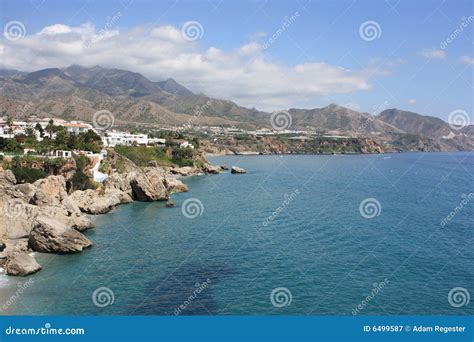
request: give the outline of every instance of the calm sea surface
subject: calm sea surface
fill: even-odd
[[[474,153],[402,153],[404,154],[325,156],[239,156],[210,158],[214,164],[238,165],[249,170],[245,175],[225,174],[193,177],[185,180],[191,191],[172,195],[177,207],[165,208],[163,202],[125,204],[111,213],[96,217],[97,228],[86,233],[95,245],[83,253],[75,255],[36,254],[37,260],[44,266],[42,271],[25,279],[0,275],[0,302],[8,301],[8,314],[124,315],[223,314],[300,314],[304,315],[331,314],[444,314],[461,315],[474,313],[474,303],[456,308],[474,294],[474,197],[468,197],[474,190]],[[440,223],[452,212],[450,219]]]

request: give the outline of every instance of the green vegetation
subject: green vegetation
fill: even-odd
[[[39,169],[27,168],[21,168],[13,167],[11,170],[19,183],[26,183],[24,182],[32,183],[39,179],[44,178],[48,175],[45,171]]]
[[[173,165],[184,166],[194,166],[194,151],[190,148],[180,148],[176,146],[170,147],[156,147],[134,146],[116,146],[115,151],[119,154],[124,156],[139,166],[148,166],[151,162],[155,162],[161,166],[169,166]]]
[[[74,155],[74,159],[76,163],[76,171],[70,181],[72,190],[79,190],[96,189],[99,185],[86,175],[84,171],[90,163],[90,159],[85,155]]]
[[[23,149],[21,145],[16,139],[12,139],[0,138],[0,151],[8,152],[13,153],[22,153]]]
[[[86,175],[83,171],[78,169],[75,173],[71,180],[72,187],[72,191],[77,190],[79,190],[96,189],[99,185]]]
[[[17,135],[13,138],[0,138],[0,151],[10,153],[21,154],[25,148],[34,149],[38,155],[45,155],[54,150],[84,150],[96,153],[100,152],[103,146],[101,138],[94,131],[90,130],[84,133],[75,134],[69,133],[65,127],[61,126],[55,126],[52,119],[44,130],[38,123],[35,127],[26,128],[25,133]],[[36,130],[43,139],[42,141],[37,141]],[[53,134],[57,135],[53,140]]]

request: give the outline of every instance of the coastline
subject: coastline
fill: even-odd
[[[87,294],[90,306],[79,304],[76,309],[85,314],[99,312],[90,302],[90,295],[94,289],[104,285],[110,287],[116,294],[116,304],[106,311],[111,314],[127,314],[127,306],[136,302],[126,304],[121,300],[137,298],[138,302],[167,277],[192,251],[179,253],[180,249],[195,246],[202,260],[188,259],[185,268],[179,268],[176,276],[186,284],[184,290],[174,288],[175,283],[171,281],[159,291],[162,295],[172,294],[176,305],[194,289],[194,281],[209,267],[222,267],[220,263],[213,263],[217,259],[238,271],[229,278],[227,273],[219,275],[214,284],[221,279],[229,292],[232,280],[246,282],[240,272],[248,268],[240,268],[240,261],[246,265],[253,265],[254,255],[250,254],[233,259],[234,249],[221,247],[239,247],[243,237],[250,238],[254,232],[248,229],[238,229],[239,225],[262,224],[265,216],[279,210],[284,200],[292,197],[283,197],[299,187],[300,182],[288,174],[288,178],[274,178],[275,185],[284,180],[294,180],[281,188],[273,187],[271,191],[272,196],[258,195],[250,202],[244,199],[245,191],[251,191],[265,176],[263,170],[272,170],[279,157],[271,156],[261,158],[228,156],[207,159],[212,164],[240,164],[250,171],[248,177],[234,177],[227,173],[215,178],[201,177],[184,178],[191,192],[187,194],[171,195],[178,205],[173,209],[165,209],[164,203],[136,203],[130,206],[117,207],[106,216],[97,217],[97,232],[91,231],[87,235],[97,244],[83,255],[60,256],[43,254],[37,256],[39,262],[45,265],[43,272],[30,277],[11,277],[1,300],[8,300],[21,284],[33,279],[36,283],[7,313],[17,314],[25,312],[20,300],[40,313],[54,312],[54,306],[45,312],[36,302],[44,298],[50,302],[58,305],[58,313],[67,313],[67,306]],[[328,166],[312,183],[320,192],[330,196],[314,196],[312,191],[302,191],[287,207],[311,220],[311,214],[304,209],[304,203],[312,203],[312,207],[330,206],[332,200],[336,200],[337,183],[327,182],[328,178],[335,180],[341,175],[352,176],[351,170],[362,170],[366,163],[364,155],[344,158],[328,156],[315,157],[309,156],[287,156],[284,162],[293,171],[302,170],[301,175],[330,159]],[[404,172],[408,165],[400,165],[397,160],[421,161],[402,186],[413,189],[412,183],[430,174],[427,168],[439,156],[448,163],[451,159],[448,154],[418,154],[395,155],[389,161],[382,160],[384,156],[373,156],[380,162],[376,166],[384,173],[395,166],[395,176]],[[336,208],[326,219],[311,228],[312,233],[325,235],[323,227],[333,227],[327,233],[338,233],[352,242],[351,234],[338,230],[338,217],[343,221],[348,217],[359,217],[357,210],[359,198],[346,193],[344,198],[349,201],[347,205],[356,211],[344,214],[346,209]],[[206,252],[207,246],[200,240],[216,227],[215,222],[220,222],[219,213],[236,207],[243,211],[234,214],[218,234],[213,235],[210,245],[219,247]],[[287,222],[279,220],[267,221],[269,238],[279,237],[281,243],[299,220]],[[181,215],[181,208],[188,198],[199,198],[205,207],[204,217],[191,220]],[[396,194],[385,193],[389,185],[380,187],[369,194],[380,200],[386,210],[390,204],[397,206]],[[378,175],[378,178],[366,177],[367,182],[355,188],[367,190],[370,184],[383,185],[385,181],[381,174],[373,168],[371,175]],[[70,289],[77,292],[69,298],[67,294],[55,296],[54,291],[74,281],[77,276],[78,282]],[[252,241],[257,256],[261,252],[270,259],[279,252],[268,252],[260,241]],[[157,300],[150,306],[145,305],[140,313],[164,313],[166,309],[154,311],[152,306],[159,303],[166,306],[167,301]],[[302,241],[301,249],[317,253],[321,244]],[[401,213],[385,210],[379,219],[394,218]],[[123,284],[116,282],[128,268],[133,269]],[[413,190],[408,198],[410,205],[404,206],[405,211],[418,198]],[[121,237],[105,255],[105,246],[114,241],[118,233]],[[223,235],[236,241],[219,245]],[[266,285],[269,289],[278,276],[273,277],[269,271],[270,282]],[[374,228],[378,223],[359,218],[365,223]],[[466,153],[451,155],[458,160],[464,159]],[[214,294],[220,302],[226,297],[224,293]],[[304,259],[290,260],[288,266],[303,261]],[[212,187],[214,183],[221,185],[222,192]],[[285,168],[281,168],[278,174],[286,177]],[[138,239],[128,239],[128,231]],[[233,194],[223,195],[230,189],[234,189]],[[132,251],[135,246],[140,246],[140,251]],[[450,201],[441,211],[451,207]],[[357,240],[349,248],[357,248]],[[437,221],[433,219],[430,223],[436,227]],[[82,270],[85,276],[75,275]],[[438,169],[442,174],[443,164]],[[353,165],[355,169],[343,167]],[[121,229],[116,225],[122,221]],[[396,245],[402,249],[404,245]],[[418,237],[422,239],[423,232]],[[426,174],[419,171],[426,170]],[[132,291],[129,298],[128,291]]]
[[[167,201],[167,206],[173,206],[170,196],[174,193],[188,191],[187,185],[181,180],[194,175],[216,174],[228,169],[226,166],[212,166],[205,159],[201,166],[183,167],[170,166],[162,167],[157,165],[141,167],[126,159],[126,172],[113,172],[97,189],[79,190],[67,193],[67,183],[75,172],[64,175],[51,175],[31,183],[18,183],[11,170],[0,170],[0,190],[2,194],[0,206],[0,266],[3,271],[0,275],[11,276],[27,276],[41,270],[42,266],[38,264],[32,252],[59,254],[79,253],[94,244],[83,232],[95,227],[94,216],[109,213],[118,206],[136,201]]]
[[[41,270],[41,266],[37,264],[33,253],[40,252],[57,254],[81,252],[85,248],[92,246],[93,242],[87,238],[84,232],[95,227],[94,220],[95,216],[109,213],[120,205],[138,201],[170,201],[170,206],[174,206],[170,196],[174,193],[188,191],[188,186],[181,181],[193,176],[215,174],[228,170],[226,166],[212,166],[207,158],[228,156],[295,155],[313,156],[332,155],[363,155],[368,153],[284,153],[258,154],[251,151],[241,154],[203,153],[205,164],[201,167],[163,167],[157,166],[141,168],[135,165],[135,169],[122,174],[116,173],[109,178],[99,190],[77,190],[69,194],[66,193],[65,180],[63,176],[49,176],[32,184],[18,184],[9,170],[1,172],[2,212],[3,230],[12,235],[8,237],[0,236],[3,247],[0,252],[0,275],[29,275]],[[62,236],[54,236],[54,231],[65,229],[75,239],[79,239],[80,243],[66,241],[62,247],[49,248],[47,244],[57,244]],[[9,261],[20,255],[30,255],[27,261],[14,266],[20,270],[15,274],[8,270]],[[38,229],[45,230],[44,235],[53,231],[53,237],[49,240],[43,236],[38,247],[29,235]],[[401,152],[369,153],[371,154],[397,154]],[[424,152],[406,151],[401,153],[426,153]],[[24,227],[29,224],[29,228]]]

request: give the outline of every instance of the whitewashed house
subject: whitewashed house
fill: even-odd
[[[133,134],[126,132],[111,131],[113,132],[107,132],[107,135],[103,137],[103,142],[105,146],[109,147],[113,147],[119,145],[131,145],[135,143],[139,145],[148,145],[148,134]]]
[[[194,149],[194,146],[187,141],[185,141],[180,144],[180,148],[188,148],[188,147],[192,149]]]

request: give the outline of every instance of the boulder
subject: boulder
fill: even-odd
[[[0,173],[0,193],[6,193],[8,189],[9,190],[11,191],[16,183],[16,179],[14,175],[11,170],[1,170]]]
[[[178,167],[170,168],[169,171],[174,174],[177,174],[183,176],[190,176],[198,173],[196,169],[193,167],[185,166],[187,167]]]
[[[221,170],[220,167],[211,165],[209,164],[205,164],[203,167],[203,171],[207,174],[216,174],[220,173]]]
[[[34,227],[29,237],[29,244],[32,249],[39,252],[60,253],[71,253],[80,252],[84,249],[92,245],[91,241],[77,231],[69,227],[64,223],[60,221],[42,216],[39,216],[34,223]]]
[[[34,257],[25,253],[21,253],[14,256],[5,263],[5,270],[8,275],[21,276],[25,276],[37,272],[41,270],[41,266],[37,262]]]
[[[12,198],[6,195],[1,197],[0,198],[0,236],[9,239],[16,239],[26,237],[28,236],[32,228],[32,223],[38,212],[38,207],[27,203],[19,198]]]
[[[236,166],[232,166],[231,171],[231,173],[236,174],[245,174],[247,171],[244,169]]]
[[[16,178],[11,170],[7,170],[3,171],[3,176],[6,181],[13,185],[17,183]]]
[[[70,197],[77,205],[81,211],[90,214],[102,214],[106,213],[110,211],[119,204],[124,202],[123,193],[118,190],[111,190],[107,191],[102,195],[96,191],[88,189],[90,190],[81,191],[79,190],[72,193]]]
[[[163,178],[159,171],[155,168],[146,168],[144,172],[140,172],[136,174],[134,178],[130,182],[131,187],[132,185],[133,196],[136,200],[143,201],[165,200],[168,199],[168,194],[165,186],[163,183]]]
[[[37,188],[32,200],[33,204],[40,205],[59,205],[63,199],[67,197],[66,187],[65,180],[63,176],[48,176],[47,178],[41,179],[32,184]]]
[[[69,218],[68,222],[70,226],[71,227],[76,230],[80,232],[90,229],[94,228],[95,226],[91,219],[88,218],[81,214],[72,214]]]
[[[227,165],[220,165],[217,167],[221,170],[219,171],[225,171],[229,169]]]
[[[130,183],[130,179],[128,179],[129,174],[125,174],[113,173],[115,174],[110,175],[103,183],[104,188],[107,190],[117,190],[128,193],[131,195],[132,191],[132,189]],[[130,173],[130,175],[134,175],[136,172],[134,171]]]
[[[30,201],[36,193],[37,189],[35,186],[29,183],[26,183],[22,184],[17,184],[15,187],[18,191],[21,196],[26,202],[30,202]]]
[[[169,177],[165,178],[164,183],[168,192],[171,194],[171,193],[184,192],[188,192],[188,188],[186,184],[185,184],[180,180],[173,177]]]
[[[8,239],[2,242],[3,249],[0,252],[0,266],[5,264],[8,259],[19,253],[23,253],[27,251],[28,251],[28,238],[23,238],[21,239]]]

